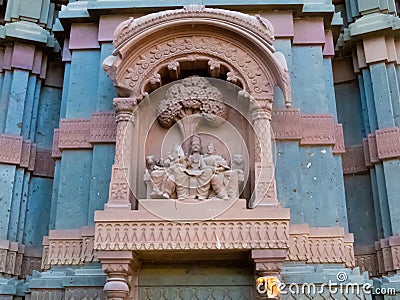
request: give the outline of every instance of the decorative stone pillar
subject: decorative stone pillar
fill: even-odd
[[[123,208],[121,209],[131,208],[134,201],[133,195],[129,185],[129,180],[128,176],[129,172],[129,166],[127,161],[124,161],[124,154],[130,152],[131,146],[131,138],[133,134],[134,120],[134,112],[137,102],[135,98],[115,98],[113,102],[115,109],[117,126],[116,143],[115,160],[112,168],[112,172],[109,195],[108,203],[106,204],[106,208]]]
[[[251,252],[251,258],[254,264],[254,269],[256,278],[265,277],[274,277],[279,279],[283,263],[286,257],[287,253],[287,249],[252,249]],[[267,299],[267,294],[261,294],[256,287],[255,294],[256,295],[255,299]]]
[[[255,99],[250,97],[250,108],[251,120],[255,134],[255,158],[255,190],[252,202],[254,206],[263,205],[277,205],[278,203],[276,193],[276,187],[274,174],[272,134],[271,122],[272,104],[272,100],[268,99]]]
[[[137,272],[140,266],[140,261],[137,255],[131,251],[99,251],[98,257],[102,264],[103,270],[107,275],[108,279],[104,287],[104,290],[109,300],[124,300],[128,299],[133,300],[137,299],[138,292],[137,291],[137,286],[128,286],[128,277],[137,277]],[[130,282],[136,282],[136,280],[130,280]]]

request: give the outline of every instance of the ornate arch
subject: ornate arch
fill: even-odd
[[[136,19],[131,18],[121,23],[117,28],[114,34],[115,53],[104,61],[103,67],[112,79],[120,96],[136,98],[139,102],[149,92],[162,85],[167,75],[170,80],[179,79],[180,71],[186,66],[207,66],[209,75],[213,77],[219,77],[239,85],[255,99],[272,101],[274,86],[279,86],[284,93],[287,108],[291,103],[291,97],[289,75],[283,54],[275,51],[272,43],[274,39],[272,26],[270,22],[261,16],[250,16],[242,13],[218,9],[206,8],[200,5],[189,5],[181,9],[164,11],[152,14]]]

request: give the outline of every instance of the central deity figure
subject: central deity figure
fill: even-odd
[[[195,199],[202,200],[210,198],[217,198],[226,200],[239,197],[239,186],[237,172],[231,170],[226,160],[220,155],[216,153],[216,149],[213,143],[207,144],[207,152],[203,155],[200,135],[195,135],[191,138],[190,147],[190,154],[186,157],[182,148],[180,145],[175,145],[165,161],[160,162],[156,166],[153,155],[146,158],[147,170],[151,180],[151,186],[153,190],[149,195],[153,198],[173,198],[174,194],[179,200],[188,199]]]

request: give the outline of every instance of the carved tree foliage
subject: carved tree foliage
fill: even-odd
[[[227,116],[227,110],[225,105],[222,101],[223,97],[220,91],[216,88],[210,85],[207,79],[199,77],[190,77],[183,80],[181,83],[175,84],[169,88],[166,94],[166,98],[161,101],[159,108],[158,120],[162,126],[169,128],[176,122],[185,118],[191,115],[199,114],[212,126],[220,126],[225,120]]]

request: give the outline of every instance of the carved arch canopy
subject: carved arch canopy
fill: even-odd
[[[189,5],[181,9],[164,11],[147,15],[137,19],[130,18],[119,25],[114,34],[115,52],[104,61],[103,66],[113,81],[119,96],[136,98],[139,102],[150,92],[165,83],[182,78],[185,70],[205,69],[209,76],[224,79],[240,86],[256,100],[267,100],[272,101],[275,86],[279,86],[284,93],[287,108],[291,103],[290,81],[285,59],[282,53],[276,52],[272,44],[274,37],[274,29],[270,22],[261,16],[252,16],[237,12],[219,9],[206,8],[200,5]]]

